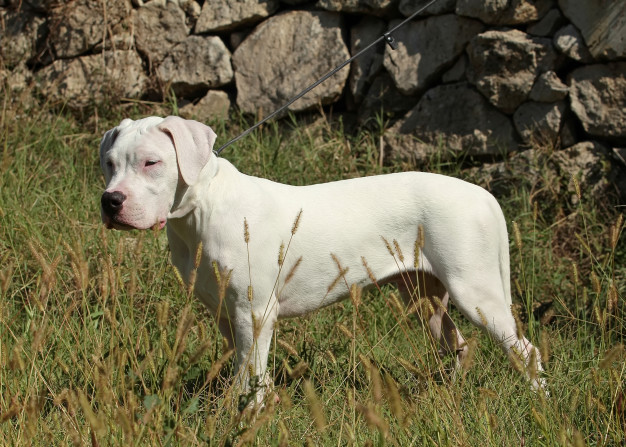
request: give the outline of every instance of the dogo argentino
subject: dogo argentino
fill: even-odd
[[[102,220],[108,228],[131,229],[167,228],[173,263],[187,282],[194,267],[198,246],[202,249],[193,291],[216,317],[221,298],[213,266],[231,273],[217,324],[235,351],[239,385],[245,390],[251,374],[264,378],[276,319],[303,315],[347,297],[350,284],[365,288],[375,283],[395,282],[408,305],[422,297],[430,297],[429,327],[441,350],[454,353],[461,362],[469,349],[446,311],[448,296],[465,317],[500,342],[505,352],[513,350],[540,372],[539,352],[524,336],[519,339],[511,307],[508,237],[503,213],[493,196],[478,186],[450,177],[429,173],[409,172],[367,177],[307,186],[290,186],[242,174],[226,159],[217,157],[212,150],[216,135],[210,128],[198,122],[174,117],[151,117],[135,121],[126,119],[105,134],[100,145],[100,159],[107,185],[101,199]],[[532,386],[540,389],[543,380],[533,377]],[[277,260],[280,247],[287,247],[282,261]],[[340,285],[331,285],[341,275]],[[422,241],[415,246],[420,231]]]

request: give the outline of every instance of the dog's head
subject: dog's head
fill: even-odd
[[[167,118],[151,117],[135,121],[128,119],[123,120],[118,126],[106,132],[100,144],[100,162],[106,181],[106,188],[101,199],[101,217],[107,228],[114,228],[123,230],[134,229],[163,228],[176,199],[177,190],[183,185],[192,185],[196,182],[201,171],[213,155],[212,150],[216,135],[209,127],[197,122],[172,116]]]

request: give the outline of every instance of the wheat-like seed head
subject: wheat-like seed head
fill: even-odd
[[[619,213],[617,220],[615,224],[611,226],[610,231],[610,238],[611,250],[615,250],[622,230],[623,220],[623,215]]]
[[[578,178],[574,175],[573,174],[571,178],[575,191],[576,195],[577,195],[579,200],[582,200],[582,197],[580,184]]]
[[[361,258],[363,266],[364,266],[367,272],[369,278],[373,284],[376,284],[377,283],[376,278],[369,266],[365,258],[365,257],[362,256]]]
[[[522,249],[522,238],[520,230],[518,225],[516,221],[514,221],[513,224],[513,229],[514,239],[518,250],[521,251]]]
[[[250,237],[249,232],[249,227],[247,221],[247,220],[244,216],[244,240],[247,245],[249,242]]]
[[[394,238],[393,242],[395,249],[396,253],[398,254],[398,258],[402,264],[404,261],[404,256],[401,249],[399,244],[397,240],[395,239]]]
[[[285,247],[284,242],[281,242],[281,244],[279,248],[278,259],[278,265],[281,266],[283,265],[285,257],[285,251],[284,253]]]
[[[404,416],[403,403],[396,382],[390,374],[385,374],[385,381],[386,395],[390,405],[391,411],[395,418],[404,426]]]
[[[304,380],[303,387],[305,396],[308,404],[310,415],[313,420],[318,431],[322,432],[327,425],[322,406],[312,384],[310,380]]]
[[[355,283],[351,285],[350,290],[350,297],[353,304],[357,311],[362,301],[362,289]]]
[[[610,279],[609,291],[608,289],[607,310],[610,315],[615,311],[617,311],[618,305],[618,290],[616,285],[614,281]]]
[[[294,264],[288,273],[285,279],[284,284],[285,284],[289,283],[295,274],[296,271],[300,265],[302,260],[302,256],[300,256]]]
[[[347,338],[351,339],[355,338],[354,337],[352,333],[345,325],[341,323],[337,323],[336,325],[337,327]]]
[[[381,235],[381,239],[382,239],[390,255],[395,259],[395,254],[391,246],[391,245],[384,236]]]
[[[292,227],[291,234],[294,235],[297,231],[299,225],[303,210],[301,209],[298,214],[296,218]]]
[[[625,352],[624,345],[620,344],[617,344],[611,348],[605,353],[603,358],[599,363],[599,368],[605,370],[612,368],[613,364],[623,356]]]

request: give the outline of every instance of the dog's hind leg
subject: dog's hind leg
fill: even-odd
[[[438,351],[441,357],[451,354],[455,354],[458,369],[467,355],[468,349],[465,340],[448,313],[448,306],[449,296],[444,286],[437,278],[430,274],[418,273],[418,287],[411,287],[403,281],[398,283],[399,291],[408,307],[417,305],[423,319],[427,321],[434,341],[438,344]]]
[[[530,381],[532,389],[541,389],[545,387],[545,382],[538,374],[543,371],[539,351],[522,334],[518,334],[517,327],[508,301],[504,296],[502,285],[497,282],[491,284],[487,281],[474,278],[474,280],[462,282],[457,281],[449,284],[449,289],[452,299],[456,306],[473,324],[489,333],[499,343],[506,354],[512,356],[519,356],[526,367],[526,375]]]

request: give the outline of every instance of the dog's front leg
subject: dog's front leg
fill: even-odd
[[[237,374],[235,384],[240,394],[240,411],[244,407],[251,404],[261,404],[271,383],[270,377],[266,377],[268,359],[274,327],[277,320],[277,311],[267,311],[260,315],[253,311],[234,319],[235,331],[235,348],[236,352],[235,367]]]

